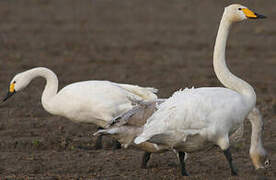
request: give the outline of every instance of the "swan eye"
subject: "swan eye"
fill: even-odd
[[[266,165],[264,166],[269,166],[270,164],[270,160],[266,160],[264,164]]]
[[[238,8],[238,10],[242,10],[242,8]]]
[[[17,83],[15,82],[17,81],[13,81],[13,84]]]

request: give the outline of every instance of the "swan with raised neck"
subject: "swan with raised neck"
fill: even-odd
[[[225,55],[226,46],[229,33],[232,24],[239,21],[247,19],[246,18],[246,16],[233,16],[231,12],[235,9],[234,6],[241,8],[243,6],[236,4],[238,5],[232,5],[228,7],[226,7],[222,17],[216,39],[214,50],[213,61],[213,65],[215,73],[217,77],[224,86],[237,92],[242,95],[248,107],[248,109],[252,109],[255,105],[256,101],[256,95],[254,90],[250,84],[231,73],[228,68],[226,64]]]
[[[227,39],[232,23],[242,21],[246,19],[250,19],[265,18],[263,16],[253,12],[244,6],[238,4],[234,4],[225,8],[219,28],[214,49],[213,65],[215,73],[220,81],[226,88],[212,87],[189,89],[176,92],[158,108],[158,110],[150,117],[145,125],[142,133],[135,139],[135,143],[139,144],[146,141],[159,144],[164,144],[176,149],[177,151],[192,152],[204,149],[209,145],[216,144],[223,150],[228,161],[233,175],[237,174],[235,169],[232,164],[232,159],[230,151],[229,135],[239,127],[249,113],[255,107],[256,97],[254,90],[249,84],[231,73],[227,67],[225,60],[225,52]],[[252,142],[250,151],[253,163],[257,170],[260,166],[257,164],[264,164],[259,160],[266,158],[266,152],[261,150],[262,145],[260,139],[261,139],[258,128],[252,120]],[[259,122],[263,122],[260,117]],[[184,167],[183,172],[186,172]]]
[[[249,115],[249,119],[252,126],[252,130],[250,152],[250,156],[254,165],[256,169],[263,168],[264,166],[269,164],[269,160],[267,158],[267,153],[263,147],[261,138],[262,130],[263,123],[261,115],[258,109],[254,107],[256,103],[256,96],[255,92],[253,88],[250,84],[231,73],[227,67],[225,57],[225,51],[229,32],[233,23],[246,19],[241,16],[231,16],[231,11],[233,11],[233,6],[239,6],[239,8],[243,8],[239,4],[226,7],[222,17],[217,35],[214,50],[213,64],[215,73],[217,77],[224,86],[237,92],[242,95],[244,101],[249,109],[253,109]]]

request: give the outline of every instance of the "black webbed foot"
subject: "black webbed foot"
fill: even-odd
[[[150,158],[151,153],[149,152],[144,152],[142,160],[141,168],[144,169],[148,168],[147,167],[147,164]]]
[[[226,158],[228,160],[229,166],[231,170],[231,175],[233,176],[237,176],[238,174],[238,172],[234,166],[232,162],[232,156],[230,150],[230,148],[226,149],[228,150],[223,151]]]

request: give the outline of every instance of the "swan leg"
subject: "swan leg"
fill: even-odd
[[[112,142],[112,150],[114,150],[121,149],[121,145],[117,140],[113,139]]]
[[[105,131],[103,130],[104,128],[99,127],[97,132],[93,134],[96,135],[97,135],[97,137],[95,145],[95,149],[100,149],[104,148],[102,146],[102,137]],[[120,149],[121,147],[121,145],[117,140],[113,139],[112,142],[112,150]]]
[[[189,176],[189,175],[186,170],[185,165],[185,152],[178,152],[178,156],[180,163],[181,172],[182,176]]]
[[[232,161],[232,156],[230,150],[230,148],[227,149],[223,151],[225,156],[228,161],[229,165],[231,169],[231,175],[233,176],[237,176],[238,174],[236,168],[233,166]]]
[[[102,145],[102,135],[99,135],[96,140],[95,147],[95,149],[102,149],[103,148]]]
[[[148,162],[150,158],[151,152],[144,152],[142,160],[141,168],[144,169],[148,168],[147,167],[147,162]]]
[[[102,145],[102,135],[99,135],[96,140],[95,147],[95,149],[99,150],[97,149],[102,149],[103,148]],[[99,127],[98,130],[102,130],[104,128]]]

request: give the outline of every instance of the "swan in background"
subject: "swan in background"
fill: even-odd
[[[134,85],[116,83],[108,81],[84,81],[71,84],[65,87],[58,92],[58,78],[54,72],[47,68],[41,67],[37,67],[18,74],[11,80],[8,94],[3,101],[5,101],[17,92],[23,90],[35,77],[42,77],[46,79],[46,85],[41,98],[43,108],[51,114],[65,117],[75,122],[79,122],[92,123],[102,128],[106,126],[111,119],[133,108],[134,106],[131,100],[142,101],[152,101],[158,97],[154,94],[158,91],[153,88],[145,88]]]
[[[231,25],[236,22],[242,21],[246,19],[257,19],[265,17],[253,12],[246,7],[238,4],[234,4],[225,8],[219,28],[214,49],[213,66],[217,77],[226,88],[216,87],[210,87],[191,89],[187,89],[175,92],[172,96],[159,106],[157,111],[149,118],[144,126],[143,132],[133,141],[137,144],[148,142],[165,145],[179,152],[179,155],[184,156],[183,152],[193,152],[205,149],[207,147],[217,145],[222,149],[231,169],[231,175],[237,175],[237,172],[232,163],[232,158],[230,150],[229,135],[239,128],[248,114],[255,107],[256,97],[254,90],[249,84],[231,73],[226,66],[225,57],[225,52],[227,39]],[[261,138],[259,133],[261,130],[258,126],[263,121],[260,119],[256,119],[259,123],[251,121],[252,125],[252,133],[250,155],[253,163],[256,169],[262,168],[268,164],[267,155],[262,145]],[[188,175],[185,166],[185,161],[181,162],[182,175]]]

